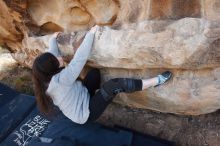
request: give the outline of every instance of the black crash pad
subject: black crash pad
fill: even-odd
[[[80,125],[73,122],[67,118],[59,111],[57,111],[55,117],[47,118],[40,114],[40,113],[36,106],[35,97],[21,94],[4,85],[0,83],[0,138],[0,146],[67,146],[174,146],[174,143],[154,137],[119,127],[110,128],[94,122],[83,124],[85,125]]]

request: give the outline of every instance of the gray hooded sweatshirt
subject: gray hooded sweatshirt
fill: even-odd
[[[93,43],[94,35],[93,33],[89,32],[88,32],[85,37],[79,48],[77,50],[73,58],[67,66],[60,72],[54,75],[51,80],[49,84],[48,88],[46,92],[52,99],[54,104],[59,107],[59,108],[63,113],[64,115],[74,122],[80,124],[84,124],[88,119],[90,113],[89,108],[89,104],[90,96],[86,87],[82,85],[81,81],[76,80],[78,77],[83,68],[86,63],[91,51]],[[56,38],[52,37],[50,40],[49,44],[49,48],[47,51],[51,53],[56,57],[60,55],[59,50],[57,44]]]

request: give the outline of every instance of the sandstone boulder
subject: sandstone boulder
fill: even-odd
[[[204,16],[206,19],[213,20],[220,20],[220,1],[218,0],[203,0],[202,2],[204,9]]]
[[[143,21],[139,23],[134,23],[130,25],[123,26],[118,30],[112,29],[108,27],[103,28],[103,32],[96,40],[94,46],[95,50],[92,54],[91,61],[101,67],[118,68],[135,69],[158,68],[168,68],[191,69],[198,69],[219,67],[220,63],[220,51],[219,47],[220,35],[220,22],[211,22],[204,19],[192,18],[185,18],[175,21]]]
[[[153,87],[141,92],[138,92],[130,94],[121,94],[115,99],[115,103],[116,102],[127,105],[132,107],[136,107],[146,109],[151,109],[162,112],[189,115],[196,115],[208,113],[213,112],[219,109],[220,103],[219,104],[220,96],[220,67],[213,69],[192,70],[170,69],[175,74],[171,81],[163,86],[160,86],[155,88]],[[144,78],[148,78],[153,77],[165,69],[154,69],[134,70],[112,69],[103,69],[102,72],[105,80],[115,77],[123,77]]]
[[[94,49],[91,55],[89,64],[99,67],[108,68],[135,69],[160,68],[194,69],[213,68],[220,66],[220,23],[214,22],[210,22],[204,19],[192,18],[185,18],[177,21],[143,21],[140,23],[134,23],[130,25],[123,26],[118,30],[107,27],[102,27],[100,31],[96,35],[94,43]],[[72,55],[74,54],[72,45],[85,35],[85,31],[65,34],[59,39],[61,50],[64,56]],[[42,52],[48,47],[48,42],[50,35],[40,37],[28,37],[23,40],[23,44],[24,48],[28,48]],[[23,59],[28,61],[28,60],[32,61],[32,59]]]
[[[56,0],[38,0],[6,1],[0,0],[0,6],[1,10],[0,19],[0,43],[8,47],[14,54],[14,58],[21,64],[31,67],[33,61],[36,56],[45,51],[48,46],[48,41],[54,31],[61,31],[65,32],[58,38],[59,46],[67,64],[75,53],[74,46],[85,34],[87,30],[95,24],[101,25],[102,29],[96,34],[92,52],[88,62],[87,66],[97,67],[101,69],[103,81],[116,77],[148,78],[153,77],[165,70],[171,70],[174,74],[172,80],[165,85],[132,94],[120,94],[114,101],[128,106],[146,109],[151,109],[163,112],[192,115],[204,114],[218,110],[220,107],[220,35],[219,0],[186,0],[182,1],[172,0],[159,1],[155,0],[69,0],[62,1]]]

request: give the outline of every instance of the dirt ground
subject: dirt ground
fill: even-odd
[[[170,140],[176,142],[178,146],[220,146],[220,111],[215,112],[215,113],[198,116],[177,116],[179,115],[161,113],[148,110],[134,109],[116,104],[111,104],[99,120],[102,123],[110,126],[115,124],[121,126],[133,129],[140,132],[146,133],[150,135],[157,136],[164,139]]]
[[[150,110],[137,109],[126,107],[118,104],[112,103],[107,109],[98,121],[99,122],[105,125],[111,126],[116,125],[124,127],[133,129],[140,132],[159,137],[164,139],[171,140],[176,142],[178,146],[220,146],[220,111],[213,113],[204,115],[196,116],[182,116],[178,115],[155,112]],[[12,61],[12,65],[8,64],[5,70],[1,65],[5,60],[5,63],[9,62],[9,57],[4,53],[9,53],[1,50],[0,48],[0,82],[4,83],[17,90],[23,93],[33,95],[33,87],[31,77],[31,70],[18,65]]]

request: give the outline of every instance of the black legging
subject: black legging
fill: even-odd
[[[89,121],[94,121],[100,117],[100,116],[106,108],[111,102],[115,96],[119,93],[124,92],[129,93],[142,90],[142,82],[140,79],[122,78],[118,78],[112,79],[106,82],[100,87],[100,81],[101,83],[100,75],[100,71],[97,69],[92,69],[87,75],[83,81],[83,83],[87,88],[91,98],[90,97],[89,108],[90,110]],[[99,89],[97,92],[95,91],[98,89]]]

